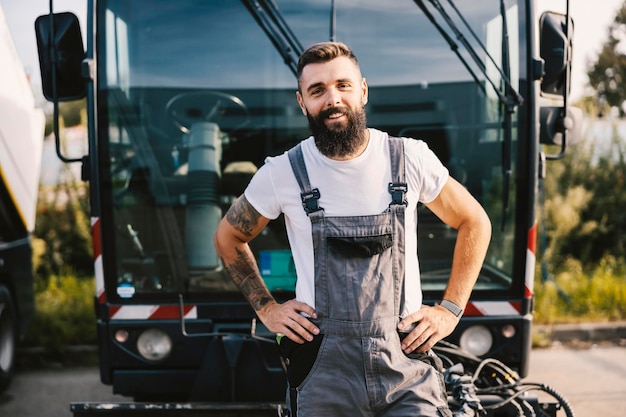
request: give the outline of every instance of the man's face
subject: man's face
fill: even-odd
[[[317,146],[324,155],[331,157],[341,157],[352,154],[365,140],[366,121],[364,107],[367,101],[368,93],[367,85],[358,68],[349,58],[340,57],[326,63],[310,64],[304,67],[300,80],[300,89],[297,93],[298,102],[304,114],[307,118]]]

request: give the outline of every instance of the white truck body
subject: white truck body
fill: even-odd
[[[34,227],[45,121],[43,111],[35,107],[35,99],[28,79],[18,55],[3,12],[0,7],[0,67],[0,175],[10,194],[26,230],[32,231]]]
[[[35,107],[35,100],[28,79],[18,55],[3,12],[0,6],[0,392],[9,385],[12,375],[17,341],[24,336],[33,317],[34,307],[32,254],[30,234],[34,231],[45,123],[43,111]]]

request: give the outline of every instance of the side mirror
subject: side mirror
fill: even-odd
[[[83,98],[86,94],[86,86],[81,71],[81,66],[85,56],[79,22],[77,17],[70,12],[44,15],[38,17],[35,22],[35,28],[40,66],[43,93],[47,100],[69,101]]]
[[[543,93],[562,96],[569,93],[569,81],[571,69],[571,58],[572,44],[573,22],[571,18],[567,19],[565,15],[558,14],[553,12],[544,12],[540,18],[540,53],[541,57],[544,61],[544,72],[541,84],[541,90]]]

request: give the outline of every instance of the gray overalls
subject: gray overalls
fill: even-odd
[[[388,209],[379,215],[326,217],[323,208],[318,206],[319,190],[311,188],[300,145],[289,151],[289,158],[300,187],[303,204],[312,224],[315,278],[315,304],[317,319],[313,320],[320,329],[321,336],[309,344],[315,350],[309,354],[310,360],[296,383],[290,378],[293,411],[298,417],[369,416],[451,416],[440,373],[433,367],[419,360],[409,358],[402,352],[397,327],[404,297],[404,219],[406,186],[404,167],[404,147],[401,139],[389,138],[389,143],[393,182],[389,184],[391,202]],[[288,366],[298,367],[298,353],[287,358]],[[306,343],[295,349],[310,349]],[[297,401],[292,397],[297,393]]]

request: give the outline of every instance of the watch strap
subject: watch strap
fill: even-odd
[[[445,308],[457,317],[459,317],[463,314],[463,309],[454,303],[448,300],[442,300],[440,304],[441,306]]]

